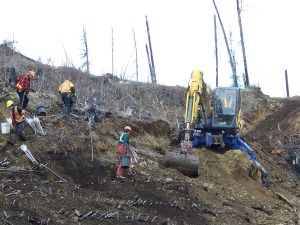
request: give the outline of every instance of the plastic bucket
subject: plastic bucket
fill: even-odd
[[[44,107],[43,106],[39,106],[37,109],[37,115],[40,116],[46,116],[46,111]]]
[[[131,161],[131,157],[127,155],[123,155],[125,156],[121,156],[121,168],[125,169],[129,168],[130,163]]]
[[[5,134],[10,133],[10,124],[8,123],[1,123],[1,130],[2,134]]]

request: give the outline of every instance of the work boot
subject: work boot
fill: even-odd
[[[16,138],[16,134],[11,134],[9,140],[8,139],[7,144],[9,144],[13,146],[15,145]]]
[[[64,106],[63,108],[63,112],[65,115],[69,115],[70,111],[70,107],[68,106]]]

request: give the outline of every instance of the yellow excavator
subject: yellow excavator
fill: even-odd
[[[166,152],[165,161],[166,166],[177,168],[184,172],[193,176],[200,176],[200,158],[190,154],[190,149],[203,145],[207,148],[214,145],[221,147],[230,146],[235,149],[247,152],[251,161],[255,162],[261,169],[264,176],[267,176],[267,172],[258,162],[253,150],[242,140],[238,134],[240,126],[239,119],[240,121],[241,98],[240,89],[236,87],[217,87],[210,93],[206,84],[203,79],[203,72],[199,70],[194,70],[191,75],[191,79],[186,94],[185,112],[183,117],[178,117],[176,123],[176,140],[181,143],[181,147],[178,152]]]

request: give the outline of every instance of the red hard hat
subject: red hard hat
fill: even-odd
[[[132,131],[130,126],[126,126],[125,125],[124,130],[127,130]]]

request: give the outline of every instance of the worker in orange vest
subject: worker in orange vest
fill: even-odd
[[[64,105],[63,108],[63,112],[65,115],[69,115],[71,111],[74,102],[75,103],[76,101],[75,88],[73,83],[69,80],[65,80],[59,87],[59,94],[60,94]]]
[[[6,142],[9,144],[14,145],[16,140],[16,136],[17,134],[22,141],[27,141],[27,139],[24,132],[23,131],[25,125],[25,121],[26,119],[24,115],[26,114],[26,110],[25,110],[20,106],[18,106],[14,105],[13,101],[9,100],[8,102],[7,100],[7,107],[10,107],[10,118],[12,119],[11,132],[9,140]]]
[[[26,74],[25,74],[20,77],[16,86],[16,90],[19,97],[19,104],[22,108],[26,110],[27,106],[27,105],[29,102],[29,100],[28,95],[30,91],[34,92],[33,88],[32,90],[30,84],[31,79],[35,77],[36,73],[34,71],[30,71]]]

